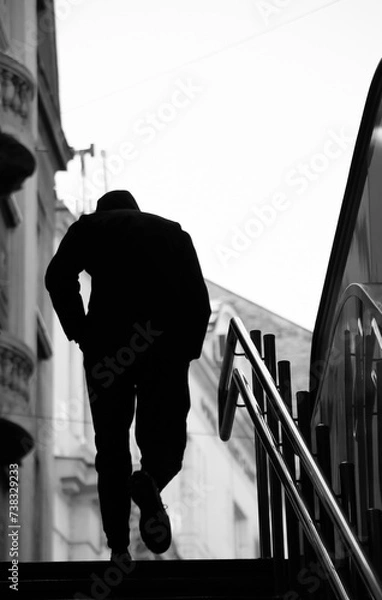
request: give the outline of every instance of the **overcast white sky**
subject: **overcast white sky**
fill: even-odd
[[[108,189],[130,189],[142,209],[178,221],[193,237],[205,277],[309,329],[313,328],[356,135],[370,81],[382,55],[382,2],[376,0],[127,0],[56,0],[57,37],[63,127],[69,144],[79,150],[95,143],[95,158],[86,157],[87,178],[86,199],[94,201],[105,192],[101,150],[106,151]],[[83,195],[78,157],[68,165],[68,173],[57,176],[58,196],[72,205]]]

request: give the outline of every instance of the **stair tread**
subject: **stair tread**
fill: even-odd
[[[109,561],[47,562],[19,563],[18,575],[19,579],[18,599],[25,597],[46,600],[76,598],[126,598],[144,600],[153,600],[157,598],[167,598],[173,600],[216,600],[260,598],[269,599],[274,597],[274,563],[271,559],[217,560],[198,560],[156,561],[133,561],[129,567],[121,568]],[[9,585],[8,579],[10,562],[0,564],[0,596]]]
[[[148,575],[161,578],[175,577],[179,578],[204,576],[208,573],[209,577],[229,578],[233,576],[250,576],[254,573],[258,576],[267,576],[273,571],[273,563],[271,559],[215,560],[205,560],[195,559],[191,560],[152,561],[148,560],[132,562],[133,568],[131,574],[135,577],[144,577]],[[70,577],[76,578],[82,575],[86,576],[89,571],[98,573],[116,565],[108,561],[52,561],[50,562],[19,562],[19,573],[21,577],[45,578],[58,578],[62,577],[66,579]],[[11,562],[2,562],[0,566],[1,572],[10,567]],[[0,574],[0,582],[2,578]]]

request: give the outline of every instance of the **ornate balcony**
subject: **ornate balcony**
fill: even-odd
[[[0,197],[6,197],[20,189],[25,179],[33,174],[36,164],[33,154],[21,143],[11,136],[0,131]]]
[[[34,445],[31,430],[29,414],[29,383],[34,370],[34,358],[32,353],[26,345],[6,332],[0,332],[0,463],[5,464],[18,461],[30,451]]]
[[[6,54],[0,52],[0,93],[1,107],[5,113],[8,111],[19,117],[23,120],[27,119],[30,113],[30,106],[34,95],[35,85],[32,75],[26,67]]]
[[[32,144],[31,111],[31,105],[35,91],[35,85],[32,75],[26,67],[6,54],[0,52],[0,121],[3,131],[0,131],[0,196],[6,196],[20,189],[24,180],[34,172],[36,163],[33,153],[27,146]],[[20,140],[6,133],[6,129],[16,131]],[[29,140],[26,146],[24,140]]]

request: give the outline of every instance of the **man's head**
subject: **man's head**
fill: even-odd
[[[105,193],[98,201],[97,204],[96,211],[106,211],[120,209],[140,210],[138,205],[131,193],[125,190],[116,190]]]

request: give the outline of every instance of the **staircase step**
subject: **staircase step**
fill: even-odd
[[[118,566],[108,561],[50,562],[18,563],[18,592],[9,589],[10,562],[0,563],[0,598],[14,597],[18,600],[31,599],[46,600],[91,599],[95,600],[122,599],[152,600],[162,598],[169,600],[247,600],[251,599],[262,600],[275,599],[274,590],[274,562],[270,559],[237,560],[133,561],[129,567]]]

